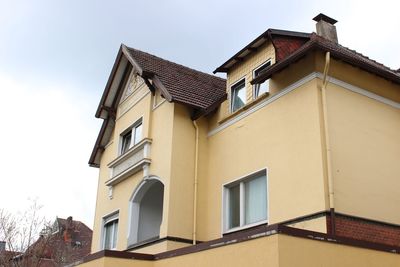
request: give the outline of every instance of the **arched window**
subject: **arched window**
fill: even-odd
[[[130,217],[128,243],[132,245],[137,243],[143,241],[158,237],[160,233],[160,227],[162,220],[163,208],[164,186],[156,177],[151,176],[142,181],[136,189],[130,201]]]

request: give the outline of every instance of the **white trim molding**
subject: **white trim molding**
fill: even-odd
[[[323,74],[319,72],[313,72],[285,88],[273,95],[261,101],[255,105],[224,122],[218,126],[213,129],[209,131],[207,136],[210,137],[225,129],[243,119],[262,108],[266,106],[296,89],[310,81],[317,78],[322,80]],[[388,105],[397,109],[400,109],[400,103],[394,101],[371,92],[367,90],[353,85],[332,77],[328,76],[327,78],[329,82],[336,85],[353,92],[357,93],[375,100]]]
[[[151,164],[150,151],[150,147],[152,140],[148,138],[143,138],[139,143],[135,145],[123,154],[119,156],[107,165],[110,169],[111,172],[110,179],[106,181],[106,186],[113,186],[118,183],[125,179],[131,175],[138,172],[144,168],[144,166]]]
[[[163,181],[158,176],[152,175],[147,175],[149,176],[144,176],[142,181],[137,185],[129,199],[128,224],[127,234],[128,246],[132,245],[138,242],[139,219],[140,209],[140,203],[142,199],[152,185],[156,183],[160,183],[164,188],[163,195],[163,199],[165,194],[165,185]],[[163,220],[164,210],[163,208],[162,213],[162,222]]]

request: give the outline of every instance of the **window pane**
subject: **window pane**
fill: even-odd
[[[232,112],[233,112],[245,105],[246,101],[246,95],[245,86],[245,82],[243,81],[233,87],[232,88],[232,97],[231,101],[232,105]]]
[[[237,185],[229,188],[229,215],[228,228],[231,229],[229,228],[239,227],[240,225],[240,184]]]
[[[249,224],[257,222],[263,220],[267,219],[267,197],[266,195],[267,191],[266,176],[261,176],[244,182],[245,190],[245,224]]]
[[[116,248],[116,244],[118,231],[118,220],[114,220],[116,221],[113,221],[114,226],[113,228],[112,243],[112,248]]]
[[[126,152],[129,148],[131,143],[132,136],[132,132],[131,131],[127,133],[122,137],[121,154],[122,154]]]
[[[105,234],[104,249],[110,249],[111,247],[111,241],[112,229],[112,225],[113,224],[109,223],[105,225]]]
[[[254,85],[254,98],[256,98],[261,95],[267,92],[269,92],[269,80],[267,80],[262,83],[263,84],[258,84]],[[261,67],[254,71],[254,78],[258,76],[259,76],[259,74],[271,65],[270,61]]]
[[[269,92],[269,80],[264,81],[262,84],[256,84],[255,87],[255,98],[256,98],[261,95],[265,93]]]
[[[104,237],[104,249],[112,249],[116,247],[116,243],[118,230],[118,220],[114,220],[112,221],[107,223],[104,227],[105,228],[104,231],[105,236]]]
[[[140,125],[135,126],[135,131],[134,144],[137,144],[140,140],[141,142],[142,136],[142,123],[138,124]]]

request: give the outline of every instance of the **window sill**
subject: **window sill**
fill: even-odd
[[[222,235],[224,236],[230,234],[238,232],[245,230],[247,230],[251,228],[255,228],[262,225],[268,225],[268,220],[264,220],[250,224],[239,227],[232,228],[224,231]]]
[[[127,247],[127,251],[131,250],[135,250],[140,248],[148,246],[165,241],[167,239],[163,238],[158,237],[160,236],[156,236],[152,238],[151,238],[132,244]]]
[[[239,109],[232,113],[221,119],[218,123],[221,124],[240,114],[261,101],[269,97],[271,93],[267,92],[257,98],[252,100]]]

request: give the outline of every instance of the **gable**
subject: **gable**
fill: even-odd
[[[130,104],[125,104],[126,101],[130,101],[134,98],[135,92],[145,90],[154,92],[159,89],[161,96],[170,102],[182,104],[189,107],[192,111],[192,118],[195,119],[217,108],[220,103],[226,99],[225,84],[225,79],[221,78],[189,68],[184,66],[126,46],[122,44],[120,48],[97,110],[95,117],[105,119],[97,139],[89,161],[90,166],[99,166],[100,160],[100,155],[108,141],[111,135],[114,126],[118,111],[119,103],[121,107],[127,109]]]
[[[120,100],[120,104],[131,95],[137,91],[137,90],[143,86],[145,82],[143,78],[133,71],[131,71],[127,80],[124,87],[124,92],[123,90],[122,96]]]

